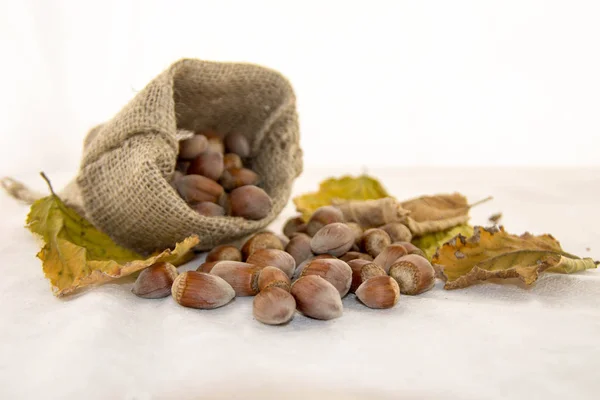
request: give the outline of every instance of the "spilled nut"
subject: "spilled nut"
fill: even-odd
[[[293,296],[287,291],[275,286],[270,286],[260,292],[253,300],[253,314],[256,319],[264,324],[275,325],[283,324],[289,322],[294,316],[296,308],[296,302]]]
[[[188,271],[181,274],[176,278],[172,286],[171,293],[176,302],[183,306],[188,307],[202,309],[212,309],[220,307],[230,302],[235,296],[235,291],[227,282],[218,276],[209,274],[192,271]]]
[[[328,320],[341,317],[343,313],[343,305],[338,291],[331,283],[317,275],[309,275],[300,278],[292,285],[291,292],[296,301],[296,308],[306,316],[317,319],[324,320]]]

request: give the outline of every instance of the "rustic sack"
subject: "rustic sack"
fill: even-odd
[[[200,237],[199,249],[206,250],[220,244],[239,239],[264,228],[279,214],[289,199],[293,181],[302,172],[302,152],[299,146],[299,131],[294,93],[288,81],[279,73],[259,66],[247,64],[210,62],[185,58],[175,63],[153,80],[141,91],[111,120],[91,130],[85,139],[82,162],[78,176],[62,193],[66,202],[82,212],[99,229],[107,233],[119,244],[142,253],[148,253],[172,246],[193,233]],[[178,149],[178,129],[197,131],[212,129],[222,133],[239,132],[246,136],[251,144],[250,167],[262,177],[262,187],[273,199],[273,208],[267,217],[256,222],[237,217],[204,217],[192,210],[169,184],[175,168]]]

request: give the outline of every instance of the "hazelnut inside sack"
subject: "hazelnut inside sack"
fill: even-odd
[[[85,216],[99,229],[107,233],[119,244],[142,253],[148,253],[170,247],[193,233],[200,237],[200,249],[205,250],[246,236],[264,228],[279,214],[289,199],[293,181],[302,172],[302,152],[299,145],[299,131],[294,92],[288,81],[279,73],[260,66],[248,64],[211,62],[185,58],[175,63],[153,80],[141,91],[111,120],[94,129],[86,139],[80,171],[76,179],[80,192]],[[176,169],[182,129],[193,132],[214,132],[218,135],[238,134],[247,139],[250,148],[244,149],[244,166],[260,175],[260,187],[272,198],[272,208],[266,217],[255,220],[231,216],[203,216],[186,203],[171,184]]]

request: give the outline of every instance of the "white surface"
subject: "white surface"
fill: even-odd
[[[14,175],[15,166],[34,148],[46,150],[26,160],[34,172],[54,164],[68,170],[77,168],[82,137],[91,126],[111,117],[152,78],[180,57],[255,62],[277,69],[289,77],[297,93],[307,165],[429,165],[599,165],[600,54],[598,50],[600,4],[597,0],[413,1],[219,1],[133,1],[25,0],[0,2],[0,122],[0,148],[20,150],[2,153],[12,167],[2,173]],[[345,144],[344,152],[329,152],[330,147]]]
[[[23,227],[27,208],[0,194],[2,274],[0,288],[0,398],[92,399],[291,398],[336,398],[393,399],[403,398],[468,399],[594,399],[600,390],[597,376],[600,354],[600,272],[596,270],[574,275],[545,275],[529,290],[513,284],[483,284],[460,291],[443,291],[439,282],[433,290],[417,297],[403,296],[395,309],[380,311],[366,309],[351,295],[344,300],[344,317],[327,322],[311,320],[299,315],[286,327],[267,327],[252,319],[250,298],[237,298],[231,305],[210,312],[182,308],[171,299],[140,300],[129,292],[132,283],[109,284],[68,300],[54,299],[35,256],[39,246]],[[496,199],[472,210],[473,223],[484,223],[493,212],[502,211],[509,232],[553,233],[571,253],[600,258],[599,220],[600,170],[470,169],[406,169],[370,171],[380,177],[390,192],[399,198],[457,190],[465,193],[472,202],[492,194]],[[296,182],[295,193],[313,190],[322,178],[341,173],[337,170],[309,170]],[[272,228],[278,229],[293,210],[291,205]],[[56,181],[67,181],[69,175],[49,171]]]

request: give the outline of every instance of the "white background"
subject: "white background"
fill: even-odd
[[[591,1],[253,1],[249,2],[207,1],[29,1],[3,1],[0,10],[0,143],[3,175],[18,176],[57,169],[75,171],[79,162],[82,139],[88,128],[111,117],[146,83],[180,57],[260,63],[279,70],[290,79],[297,93],[306,166],[472,165],[599,165],[600,127],[600,2]]]

